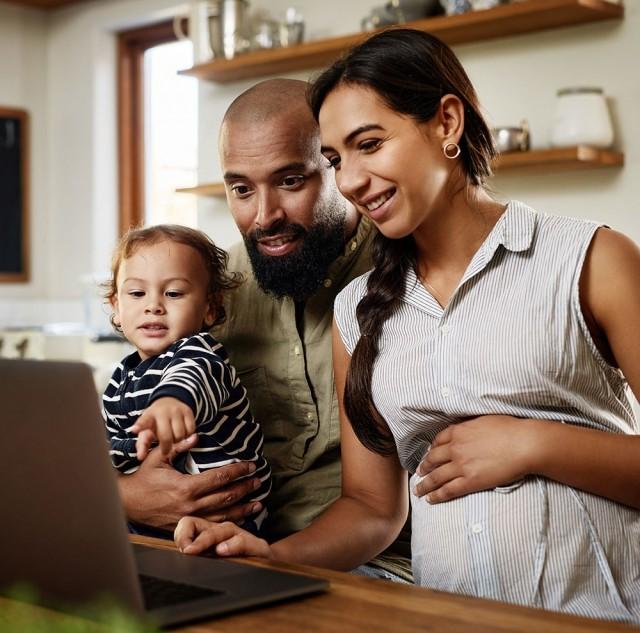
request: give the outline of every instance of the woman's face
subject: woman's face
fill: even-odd
[[[334,167],[337,185],[341,193],[354,204],[360,213],[370,218],[384,235],[391,238],[400,238],[411,234],[423,224],[438,205],[455,162],[444,158],[442,147],[448,140],[439,113],[426,123],[420,123],[389,108],[373,89],[361,86],[341,84],[326,97],[319,114],[323,154]]]

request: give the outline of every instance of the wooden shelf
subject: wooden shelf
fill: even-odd
[[[571,170],[591,169],[605,167],[620,167],[624,165],[624,153],[617,151],[600,149],[582,145],[573,147],[535,150],[523,152],[516,151],[502,154],[495,161],[493,167],[497,173],[518,169],[532,171]],[[190,193],[198,195],[214,197],[225,197],[225,188],[223,183],[212,183],[190,188],[178,189],[178,192]]]
[[[604,0],[525,0],[489,9],[469,12],[457,15],[433,17],[406,23],[401,25],[427,31],[451,45],[473,42],[604,20],[624,18],[624,6]],[[321,67],[331,62],[352,46],[369,37],[372,33],[358,33],[349,35],[308,42],[288,47],[248,53],[229,60],[214,60],[179,72],[183,74],[219,83],[226,83],[240,80]]]
[[[188,188],[180,188],[175,191],[182,193],[189,193],[197,195],[215,197],[226,197],[225,187],[223,183],[211,183],[209,184],[204,184]]]
[[[546,149],[523,152],[511,152],[500,155],[494,164],[494,168],[497,173],[514,169],[523,169],[541,171],[547,171],[559,169],[564,170],[576,170],[603,167],[621,167],[624,163],[624,154],[618,151],[606,150],[581,145],[575,147]]]

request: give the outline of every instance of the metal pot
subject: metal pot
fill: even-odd
[[[501,153],[516,151],[527,151],[530,146],[530,140],[529,125],[527,120],[522,120],[519,128],[515,127],[505,126],[493,128],[491,131],[497,151]]]

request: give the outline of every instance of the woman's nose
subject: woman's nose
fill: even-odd
[[[361,196],[365,191],[369,181],[369,177],[365,169],[364,170],[358,161],[349,161],[343,159],[340,165],[340,169],[336,171],[336,184],[343,196],[356,203]]]

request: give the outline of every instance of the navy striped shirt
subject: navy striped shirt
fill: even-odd
[[[263,483],[246,501],[264,500],[272,486],[270,469],[262,453],[264,438],[261,430],[251,413],[246,391],[240,382],[223,346],[208,333],[204,332],[176,342],[161,354],[141,362],[137,351],[128,356],[118,365],[103,395],[103,411],[113,465],[124,474],[134,473],[141,464],[136,456],[137,436],[128,430],[151,403],[162,397],[173,397],[188,405],[194,413],[198,443],[189,452],[179,455],[173,467],[186,474],[193,474],[239,461],[252,461],[257,465],[254,475]]]

